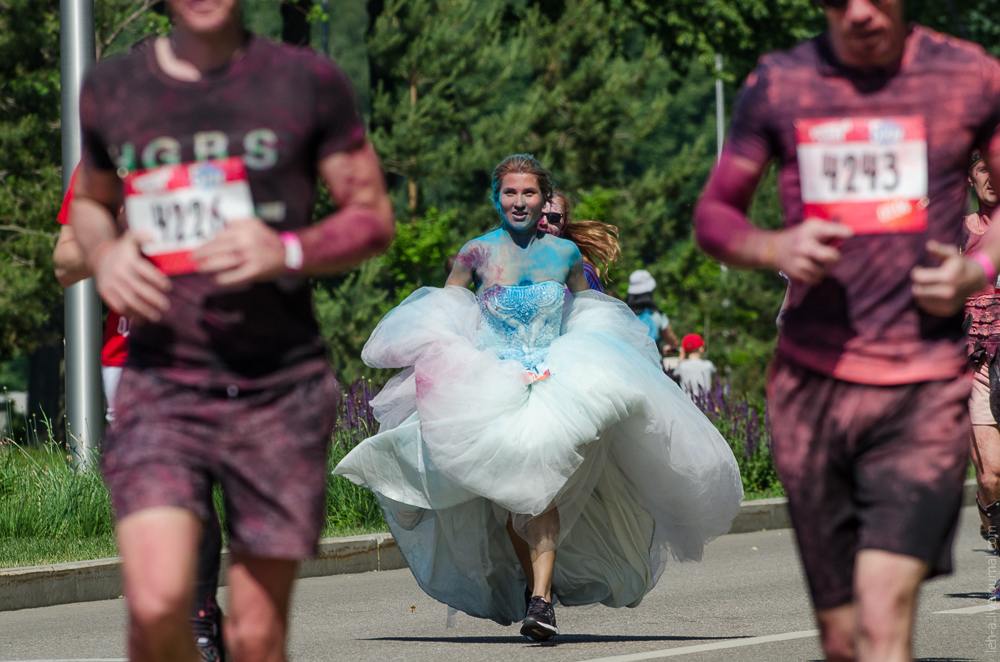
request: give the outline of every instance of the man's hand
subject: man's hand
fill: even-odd
[[[766,260],[793,281],[800,282],[810,285],[818,284],[826,275],[828,268],[840,260],[840,251],[835,247],[836,243],[853,235],[852,229],[846,225],[814,219],[809,219],[796,226],[777,232],[770,240],[772,244],[765,249]]]
[[[169,307],[169,301],[165,293],[171,289],[170,279],[141,254],[140,246],[147,238],[131,232],[127,232],[118,238],[106,240],[96,248],[89,262],[89,267],[95,278],[98,292],[110,308],[134,320],[158,322]]]
[[[913,284],[912,291],[917,303],[924,311],[936,316],[949,317],[962,309],[967,298],[987,285],[982,265],[975,261],[962,256],[956,246],[943,244],[930,240],[927,245],[928,253],[941,262],[938,267],[915,267],[910,273]]]
[[[216,273],[216,283],[222,286],[234,286],[255,282],[270,281],[286,273],[285,258],[285,247],[278,233],[259,219],[254,218],[229,222],[224,230],[192,254],[192,258],[198,263],[200,273]]]

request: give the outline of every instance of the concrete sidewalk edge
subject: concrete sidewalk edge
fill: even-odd
[[[122,596],[121,558],[104,559],[0,570],[0,612],[79,602],[113,599]],[[407,567],[390,533],[381,533],[341,538],[321,539],[317,556],[301,563],[298,576],[302,578],[398,569]],[[728,533],[743,533],[765,530],[790,528],[791,524],[785,497],[744,502]],[[975,504],[976,482],[968,479],[964,486],[962,506],[970,506]],[[228,551],[223,551],[221,584],[225,584],[229,557]]]

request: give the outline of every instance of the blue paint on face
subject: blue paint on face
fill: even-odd
[[[542,195],[536,176],[522,173],[505,175],[501,181],[498,203],[504,226],[509,232],[526,235],[524,241],[517,242],[522,244],[527,243],[528,235],[535,233],[545,201]]]
[[[582,266],[582,256],[574,243],[541,231],[537,225],[545,202],[535,176],[526,174],[510,174],[504,176],[499,187],[498,204],[503,220],[501,228],[469,242],[461,251],[456,262],[457,280],[449,279],[450,284],[467,285],[471,280],[479,293],[495,286],[524,286],[550,281],[569,285],[571,290],[578,291],[588,289]]]

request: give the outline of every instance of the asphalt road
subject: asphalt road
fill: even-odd
[[[710,544],[702,564],[671,564],[657,587],[637,609],[556,608],[562,635],[552,644],[534,644],[518,636],[516,625],[507,628],[456,613],[449,617],[447,608],[423,595],[406,570],[300,580],[294,602],[290,652],[292,660],[453,661],[478,660],[608,662],[629,662],[673,658],[689,662],[715,660],[767,662],[822,659],[790,530],[724,536]],[[1000,612],[985,601],[986,591],[1000,572],[997,558],[986,551],[974,509],[965,508],[955,551],[956,574],[926,583],[921,593],[916,641],[916,656],[925,662],[949,660],[1000,661]],[[0,661],[110,661],[124,659],[124,601],[114,600],[0,613]]]

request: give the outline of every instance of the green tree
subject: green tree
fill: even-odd
[[[4,246],[0,256],[0,360],[8,358],[16,351],[30,352],[57,336],[60,319],[61,294],[52,271],[51,253],[57,230],[55,219],[60,199],[61,183],[59,117],[60,107],[58,0],[12,0],[0,10],[0,242]]]
[[[496,0],[387,0],[374,23],[368,43],[372,74],[372,106],[371,139],[382,158],[385,170],[393,177],[403,195],[400,207],[410,219],[444,199],[454,204],[483,182],[469,179],[469,173],[482,172],[486,148],[477,127],[484,115],[502,103],[503,84],[510,78],[523,53],[524,42],[518,29],[512,34],[500,29],[506,3]]]

